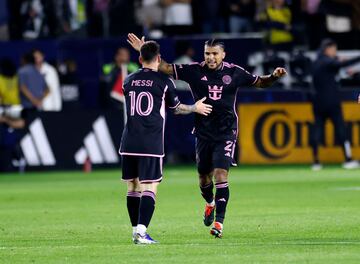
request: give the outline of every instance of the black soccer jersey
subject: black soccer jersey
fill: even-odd
[[[174,82],[165,74],[144,68],[132,74],[127,77],[124,82],[124,93],[126,102],[127,120],[123,133],[119,152],[122,155],[147,156],[164,157],[164,137],[165,115],[165,106],[172,108],[176,108],[180,103],[176,95]]]
[[[191,89],[195,101],[207,96],[205,103],[212,105],[213,107],[211,114],[207,116],[195,114],[195,135],[200,138],[207,140],[234,140],[237,136],[237,116],[235,106],[238,88],[250,86],[254,84],[257,80],[258,76],[252,75],[241,67],[227,62],[223,62],[220,69],[216,70],[211,70],[203,63],[197,63],[178,65],[173,64],[174,77],[188,83]]]

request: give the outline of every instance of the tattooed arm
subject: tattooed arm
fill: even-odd
[[[194,112],[202,115],[206,116],[210,114],[212,110],[212,106],[207,104],[203,103],[206,99],[206,97],[203,97],[203,98],[199,100],[193,105],[189,105],[181,104],[176,108],[174,113],[176,114],[180,114],[184,115],[189,114]]]

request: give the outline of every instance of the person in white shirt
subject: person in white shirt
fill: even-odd
[[[193,23],[191,0],[162,0],[162,3],[164,7],[164,24],[168,26],[191,26]]]
[[[44,98],[42,106],[42,110],[47,111],[62,111],[62,101],[60,89],[60,83],[58,74],[55,68],[44,60],[44,55],[42,51],[37,49],[33,49],[33,55],[35,59],[35,65],[36,67],[44,77],[47,85],[49,89],[49,94]]]

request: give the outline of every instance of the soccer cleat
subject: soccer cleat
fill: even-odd
[[[134,242],[136,244],[155,244],[159,243],[159,242],[151,238],[149,234],[145,233],[145,235],[143,236],[138,233],[135,235]]]
[[[342,164],[342,167],[345,169],[355,169],[360,168],[360,165],[358,161],[352,160],[350,161],[348,161]]]
[[[204,213],[204,217],[203,221],[205,226],[209,226],[213,223],[214,219],[215,205],[212,205],[206,204]]]
[[[323,168],[321,164],[319,163],[314,163],[311,167],[312,170],[315,171],[319,171]]]
[[[218,222],[215,222],[214,225],[210,231],[210,234],[214,236],[216,238],[222,238],[223,226],[223,224]]]

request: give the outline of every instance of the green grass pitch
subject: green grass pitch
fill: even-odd
[[[143,246],[133,245],[131,241],[131,230],[125,205],[126,185],[120,181],[120,170],[96,171],[89,174],[77,172],[8,174],[0,174],[0,263],[189,263],[193,264],[210,263],[360,263],[360,170],[347,171],[335,166],[330,166],[319,172],[311,172],[308,166],[248,166],[230,169],[230,200],[224,225],[224,239],[214,239],[209,234],[209,228],[203,225],[202,218],[204,203],[199,192],[195,166],[185,167],[167,167],[164,171],[164,180],[159,188],[155,213],[148,232],[162,244]]]

